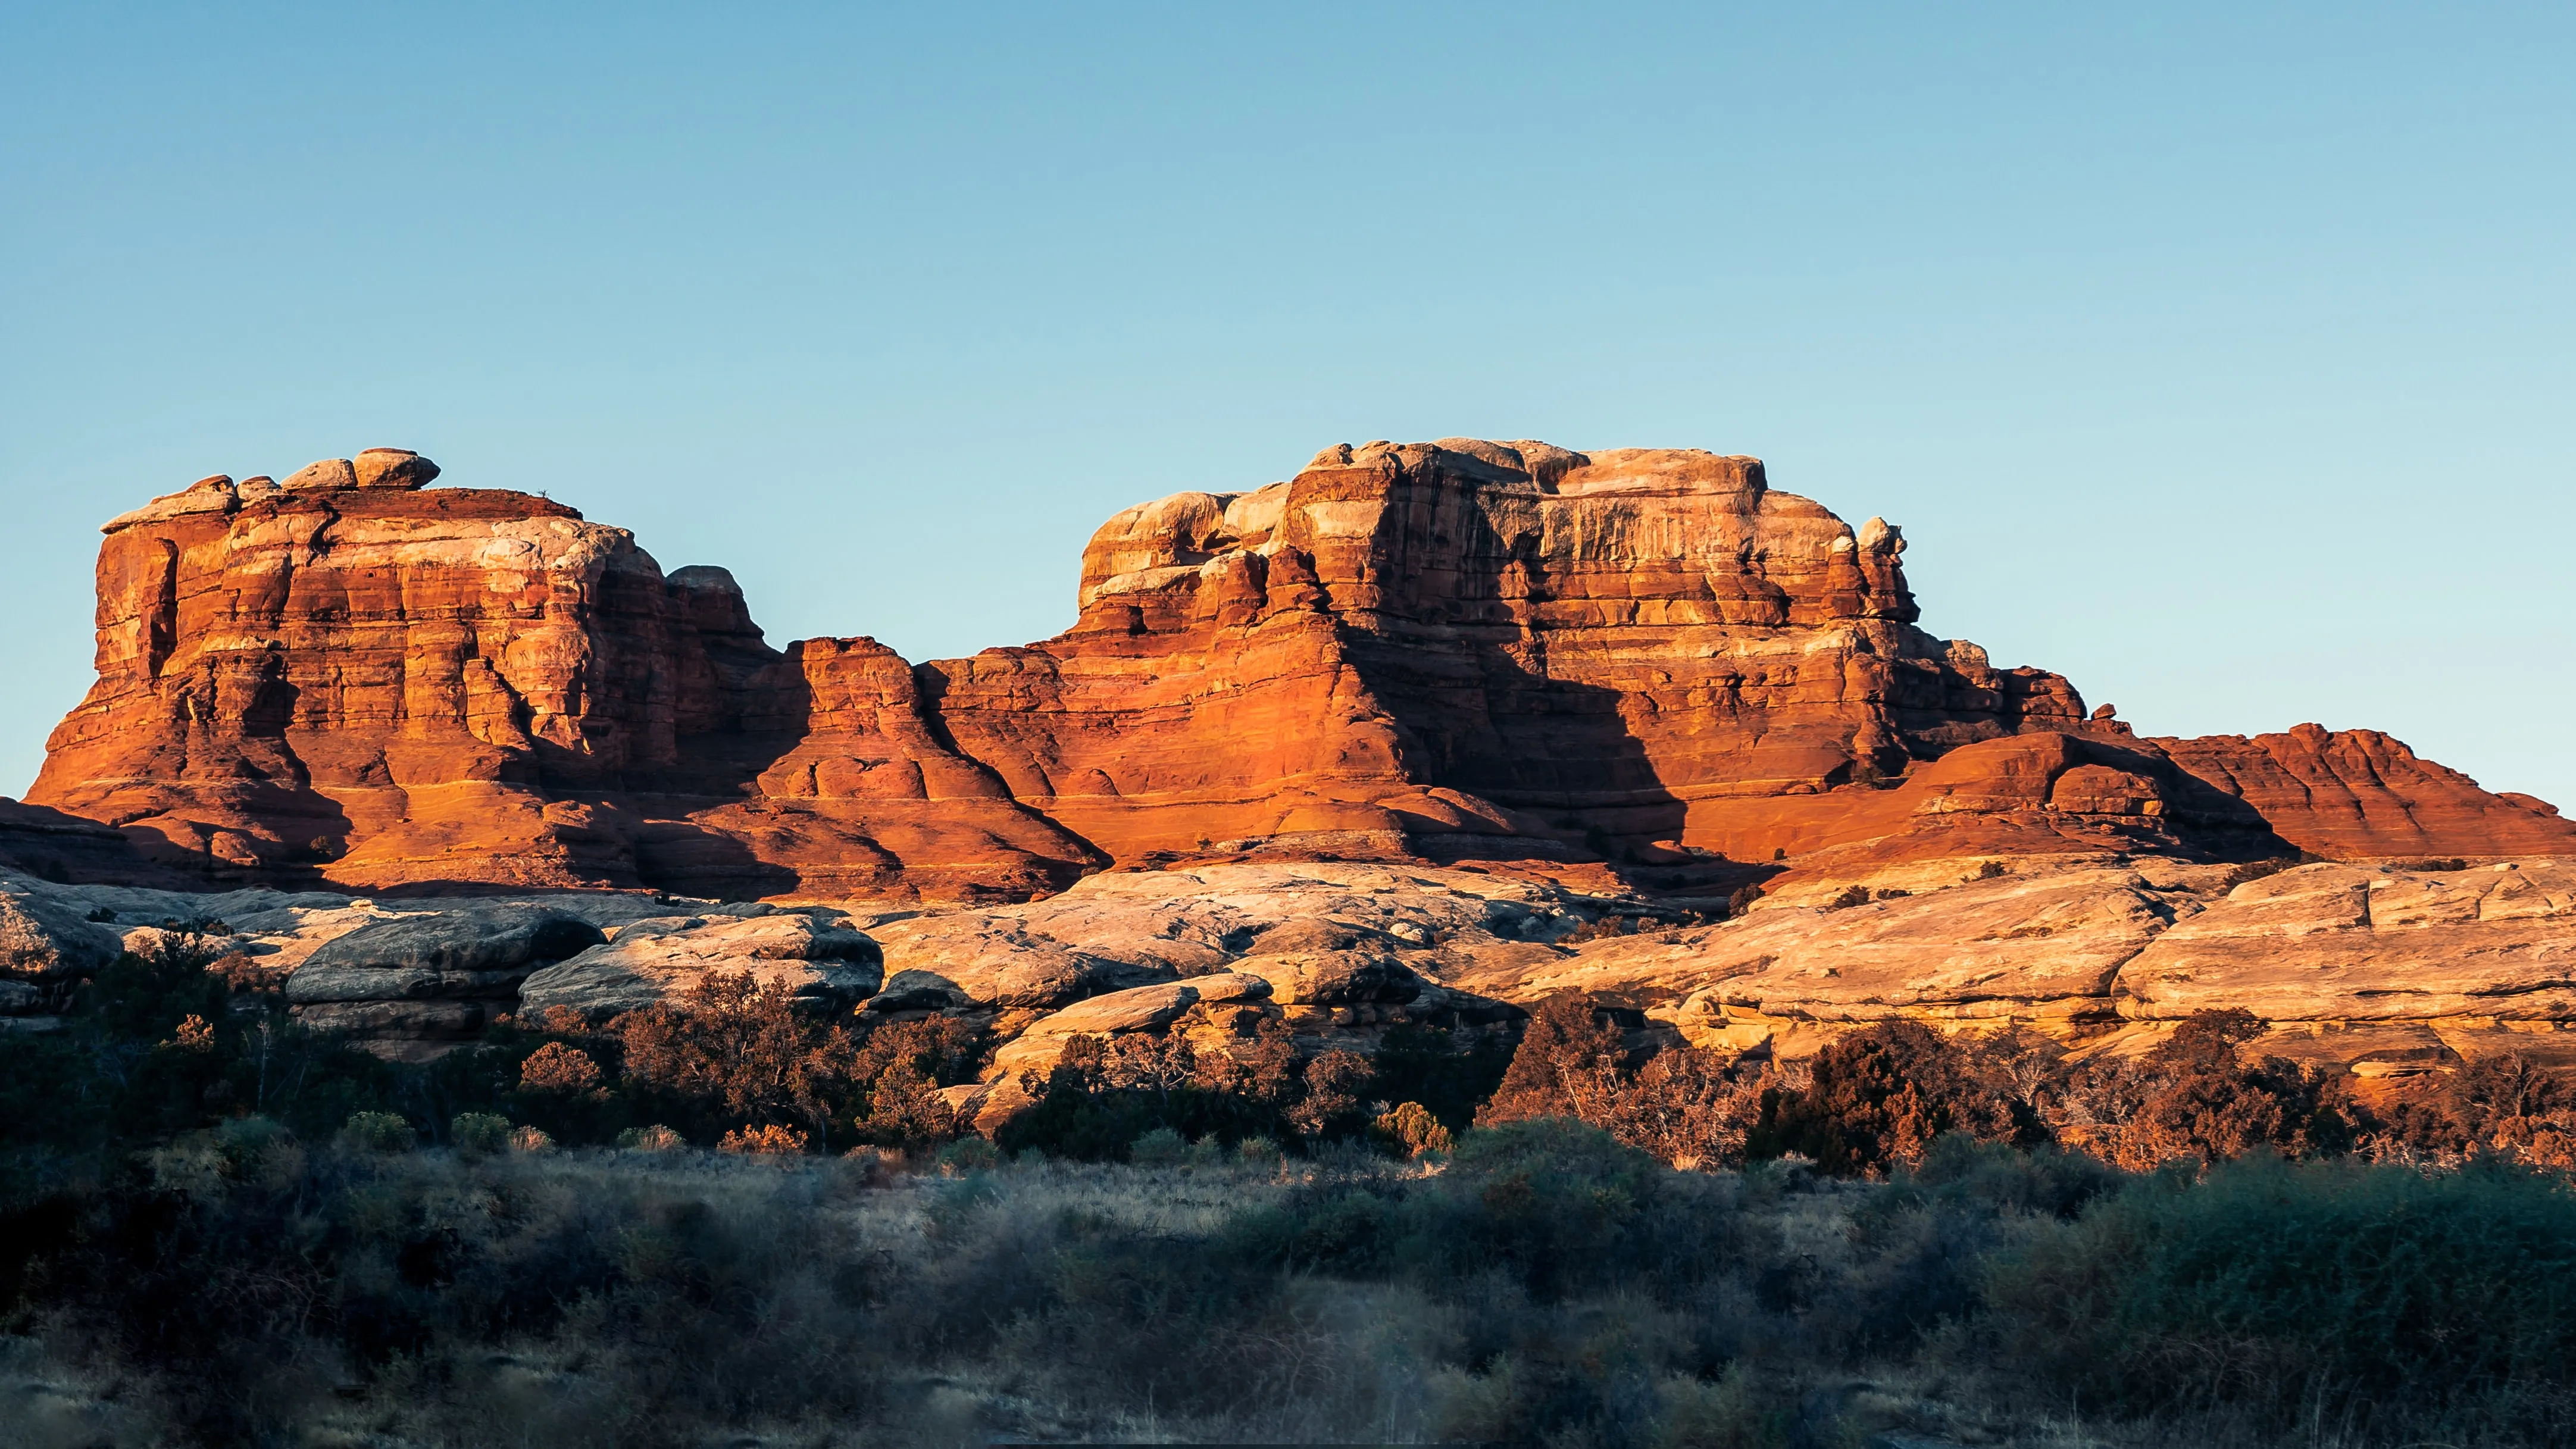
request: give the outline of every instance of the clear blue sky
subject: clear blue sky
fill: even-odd
[[[0,20],[0,668],[0,791],[33,778],[45,733],[87,684],[95,524],[207,472],[276,473],[374,444],[420,448],[458,484],[540,489],[633,530],[660,562],[733,568],[772,638],[871,633],[918,660],[1044,637],[1069,622],[1080,542],[1115,508],[1180,489],[1257,487],[1334,441],[1531,435],[1578,448],[1670,444],[1765,456],[1776,485],[1906,526],[1927,628],[2066,673],[2150,733],[2265,732],[2308,720],[2385,728],[2487,783],[2576,803],[2576,571],[2576,438],[2576,7],[2351,5],[1564,7],[475,6],[14,6]]]

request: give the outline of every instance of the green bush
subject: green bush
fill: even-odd
[[[1419,1157],[1449,1152],[1453,1144],[1451,1132],[1420,1104],[1408,1101],[1377,1117],[1371,1134],[1388,1150],[1405,1157]]]
[[[450,1141],[459,1152],[471,1155],[491,1155],[506,1151],[510,1144],[512,1125],[507,1118],[488,1113],[469,1112],[457,1115],[450,1123]]]
[[[1178,1165],[1188,1153],[1188,1143],[1177,1130],[1167,1127],[1158,1127],[1139,1136],[1130,1147],[1129,1157],[1131,1162],[1140,1166],[1166,1167]]]
[[[410,1124],[401,1117],[390,1113],[374,1111],[362,1111],[349,1115],[339,1136],[343,1144],[360,1151],[391,1152],[407,1150],[417,1145],[417,1134]]]
[[[936,1160],[942,1171],[954,1175],[997,1168],[1003,1163],[1003,1155],[993,1142],[985,1138],[969,1136],[958,1139],[946,1145],[938,1152]]]
[[[686,1146],[685,1139],[674,1129],[659,1123],[646,1126],[625,1129],[618,1135],[615,1145],[621,1149],[634,1151],[661,1152],[675,1150]],[[855,1153],[873,1149],[851,1149]]]
[[[2004,1344],[2063,1392],[2137,1412],[2196,1402],[2238,1405],[2277,1427],[2328,1404],[2350,1414],[2396,1415],[2418,1422],[2505,1412],[2576,1385],[2576,1198],[2563,1181],[2492,1166],[2443,1175],[2347,1163],[2302,1164],[2256,1157],[2214,1168],[2202,1182],[2178,1171],[2139,1181],[1997,1264],[1986,1288]]]

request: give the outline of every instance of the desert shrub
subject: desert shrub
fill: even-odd
[[[1185,1017],[1167,1036],[1072,1037],[1043,1081],[1025,1073],[1020,1084],[1035,1101],[997,1129],[993,1139],[1007,1152],[1039,1151],[1050,1157],[1080,1161],[1121,1161],[1136,1138],[1163,1127],[1192,1140],[1213,1137],[1221,1143],[1256,1136],[1313,1142],[1365,1132],[1373,1077],[1369,1059],[1347,1051],[1329,1051],[1302,1059],[1285,1025],[1271,1018],[1221,1051],[1198,1052],[1187,1032],[1206,1019]]]
[[[803,1155],[808,1149],[808,1140],[804,1134],[791,1128],[771,1124],[737,1129],[724,1135],[718,1142],[719,1152],[764,1156]]]
[[[1189,1145],[1179,1132],[1167,1127],[1158,1127],[1140,1135],[1130,1147],[1128,1160],[1139,1166],[1167,1167],[1179,1164],[1187,1154]]]
[[[552,1136],[540,1128],[530,1125],[521,1125],[511,1130],[508,1139],[509,1150],[517,1153],[540,1154],[554,1151],[557,1144]]]
[[[1933,1140],[1948,1131],[1989,1140],[2012,1140],[2024,1134],[2005,1092],[1973,1070],[1971,1055],[1916,1022],[1884,1021],[1837,1039],[1814,1058],[1806,1087],[1777,1086],[1766,1091],[1746,1146],[1748,1155],[1769,1157],[1795,1153],[1814,1160],[1821,1170],[1837,1175],[1872,1175],[1919,1163]]]
[[[1498,1035],[1464,1032],[1408,1023],[1387,1028],[1370,1060],[1374,1076],[1367,1095],[1382,1101],[1418,1103],[1454,1133],[1471,1125],[1480,1106],[1496,1091],[1516,1050],[1514,1044]]]
[[[513,1126],[506,1118],[494,1114],[470,1112],[457,1115],[450,1123],[449,1140],[457,1150],[463,1153],[488,1155],[508,1150]]]
[[[1733,1065],[1717,1054],[1679,1045],[1660,1051],[1632,1072],[1626,1067],[1624,1036],[1599,1007],[1579,993],[1565,993],[1537,1005],[1498,1089],[1476,1117],[1480,1126],[1541,1117],[1567,1117],[1609,1132],[1619,1141],[1685,1167],[1733,1165],[1743,1160],[1749,1134],[1761,1114],[1765,1086],[1777,1086],[1761,1064]]]
[[[1952,1132],[1935,1139],[1915,1168],[1895,1178],[1896,1189],[1924,1197],[1976,1203],[2009,1212],[2071,1219],[2087,1205],[2126,1182],[2124,1174],[2095,1158],[2048,1147],[2020,1148]]]
[[[990,1054],[989,1040],[979,1027],[944,1017],[879,1025],[867,1035],[849,1071],[854,1080],[868,1083],[864,1107],[852,1121],[861,1141],[890,1146],[921,1145],[946,1141],[968,1128],[938,1095],[939,1089],[973,1081],[978,1067]]]
[[[1287,1119],[1303,1136],[1316,1139],[1349,1136],[1361,1129],[1365,1096],[1374,1079],[1370,1060],[1356,1053],[1339,1049],[1322,1052],[1304,1065],[1301,1083],[1303,1089],[1286,1113]]]
[[[1528,1119],[1557,1117],[1597,1123],[1610,1115],[1610,1104],[1620,1088],[1620,1071],[1625,1052],[1623,1033],[1602,1019],[1587,996],[1568,991],[1546,999],[1533,1008],[1519,1044],[1495,1092],[1476,1116],[1477,1126],[1494,1126]]]
[[[1709,1270],[1708,1251],[1726,1241],[1729,1214],[1715,1195],[1597,1129],[1563,1118],[1535,1118],[1471,1132],[1458,1142],[1443,1173],[1417,1181],[1332,1179],[1299,1191],[1275,1208],[1244,1214],[1230,1227],[1232,1251],[1250,1261],[1308,1271],[1388,1276],[1440,1283],[1497,1272],[1545,1299],[1630,1274],[1663,1274],[1674,1284],[1697,1280]]]
[[[1372,1125],[1372,1134],[1388,1149],[1409,1158],[1448,1152],[1453,1144],[1450,1132],[1421,1104],[1408,1101],[1377,1117]]]
[[[953,1175],[992,1170],[1003,1163],[1003,1152],[989,1140],[979,1137],[964,1137],[951,1142],[939,1150],[936,1160],[942,1171]]]
[[[2438,1175],[2351,1163],[2291,1163],[2262,1156],[2213,1168],[2202,1181],[2170,1174],[2140,1181],[1999,1262],[1987,1287],[2002,1348],[2059,1391],[2134,1413],[2202,1404],[2241,1407],[2273,1431],[2330,1410],[2336,1419],[2447,1427],[2472,1439],[2500,1431],[2575,1427],[2565,1395],[2576,1365],[2576,1200],[2560,1182],[2499,1167]]]
[[[363,1111],[350,1115],[342,1129],[339,1140],[353,1149],[374,1152],[392,1152],[405,1150],[417,1145],[418,1137],[412,1126],[401,1117],[385,1112]]]
[[[1765,1086],[1772,1084],[1761,1065],[1737,1068],[1724,1065],[1717,1054],[1690,1047],[1673,1047],[1658,1053],[1612,1095],[1598,1124],[1618,1139],[1682,1168],[1733,1166],[1743,1162],[1749,1135],[1759,1119]]]
[[[858,1048],[840,1027],[818,1028],[799,1016],[792,992],[784,983],[757,984],[750,973],[711,972],[693,987],[685,1008],[658,1006],[629,1013],[617,1022],[625,1079],[648,1102],[696,1123],[713,1136],[716,1129],[793,1123],[815,1138],[827,1138],[833,1119],[854,1115],[844,1110]]]
[[[548,1042],[541,1046],[520,1065],[520,1086],[526,1090],[571,1095],[593,1092],[601,1086],[602,1075],[594,1059],[580,1049],[561,1042]]]
[[[686,1147],[685,1139],[675,1130],[660,1124],[623,1130],[617,1138],[615,1145],[622,1150],[650,1152],[664,1152]]]
[[[2242,1010],[2200,1011],[2180,1024],[2172,1036],[2134,1063],[2097,1059],[2071,1073],[2061,1093],[2059,1138],[2131,1170],[2145,1171],[2172,1160],[2222,1161],[2265,1147],[2292,1156],[2336,1155],[2352,1148],[2357,1122],[2339,1075],[2305,1068],[2278,1057],[2245,1063],[2239,1047],[2263,1034],[2267,1024]]]

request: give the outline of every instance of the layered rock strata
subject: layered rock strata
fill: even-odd
[[[2044,723],[2081,730],[2086,713],[2071,685],[2039,670],[1994,670],[1979,650],[1923,634],[1900,567],[1902,534],[1878,519],[1854,529],[1814,502],[1769,488],[1759,461],[1686,450],[1624,450],[1588,456],[1536,443],[1443,442],[1328,449],[1293,479],[1244,494],[1184,493],[1120,513],[1085,548],[1078,625],[1044,644],[925,665],[950,735],[1030,801],[1120,859],[1300,836],[1437,855],[1572,853],[1670,857],[1685,844],[1768,858],[1771,836],[1760,802],[1901,771],[1909,761]]]
[[[495,490],[422,489],[436,471],[427,461],[379,450],[259,487],[217,478],[110,522],[99,562],[98,683],[56,731],[30,803],[115,827],[148,860],[221,878],[324,881],[362,887],[671,887],[725,895],[804,889],[1023,895],[1068,881],[1096,856],[940,742],[902,660],[867,639],[805,641],[782,653],[765,646],[728,574],[700,567],[666,576],[629,535],[541,497]]]
[[[403,891],[648,888],[707,898],[1005,900],[1044,895],[1106,865],[1228,858],[1606,862],[1631,880],[1723,892],[1784,865],[1782,888],[1911,860],[2126,850],[2208,861],[2304,852],[2346,859],[2576,852],[2576,826],[2534,799],[2495,795],[2369,731],[2143,740],[2045,670],[1994,668],[1975,646],[1922,632],[1901,565],[1902,532],[1771,488],[1759,461],[1685,449],[1576,453],[1540,443],[1451,440],[1329,448],[1292,479],[1243,493],[1184,493],[1119,513],[1083,551],[1078,624],[1051,641],[915,666],[864,637],[767,645],[729,574],[706,566],[665,572],[625,533],[537,495],[437,487],[429,460],[383,448],[272,480],[213,477],[110,522],[99,562],[98,684],[57,730],[29,804],[0,810],[0,862],[58,879],[239,881]]]

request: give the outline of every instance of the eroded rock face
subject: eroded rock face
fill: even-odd
[[[380,1039],[433,1041],[468,1037],[513,1007],[520,983],[541,966],[579,954],[604,940],[601,930],[572,913],[540,907],[470,906],[373,922],[334,939],[313,951],[285,982],[285,995],[305,1024]]]
[[[119,934],[92,920],[74,904],[49,891],[0,881],[0,976],[39,980],[56,980],[92,974],[115,961],[123,948]]]
[[[689,916],[649,918],[618,928],[614,939],[532,973],[519,986],[519,1009],[531,1012],[562,1005],[595,1020],[666,1002],[677,1004],[712,972],[747,976],[762,990],[783,986],[804,1009],[841,1015],[878,992],[884,978],[881,952],[870,938],[828,919],[800,913],[781,913],[748,918]]]
[[[863,638],[768,649],[723,571],[685,568],[667,579],[628,534],[537,496],[493,490],[424,489],[437,467],[401,450],[369,450],[354,461],[326,460],[262,490],[214,478],[109,523],[99,562],[98,684],[56,731],[30,803],[116,827],[153,862],[206,877],[392,887],[659,886],[707,896],[875,888],[907,893],[1024,895],[1071,879],[1093,855],[936,739],[903,661]]]
[[[2416,756],[2403,742],[2371,730],[2330,731],[2309,723],[2282,734],[2164,739],[2149,742],[2180,767],[2257,809],[2280,835],[2310,854],[2340,859],[2404,856],[2493,858],[2526,854],[2576,851],[2576,823],[2562,818],[2556,807],[2528,795],[2488,793],[2462,774]]]
[[[1605,862],[1627,873],[1696,872],[1717,896],[1781,863],[1783,890],[1917,861],[2145,852],[2208,861],[2308,852],[2340,858],[2576,852],[2576,826],[2536,800],[2495,795],[2369,731],[2143,740],[2045,670],[1994,668],[1976,646],[1923,633],[1901,568],[1902,532],[1770,488],[1759,461],[1690,450],[1570,451],[1532,442],[1446,441],[1329,448],[1292,479],[1245,493],[1185,493],[1120,512],[1083,551],[1079,623],[1055,640],[915,667],[866,637],[767,645],[730,574],[704,565],[665,573],[627,534],[537,495],[433,487],[437,465],[398,448],[317,462],[279,481],[213,476],[110,522],[99,560],[98,684],[56,731],[29,803],[0,808],[0,864],[68,881],[243,883],[437,893],[583,887],[810,900],[1007,901],[1046,895],[1103,866],[1193,858]],[[1008,927],[940,968],[1016,983],[914,979],[904,988],[1048,1008],[1131,980],[1081,946],[1025,950]]]
[[[2273,1025],[2261,1049],[2381,1077],[2416,1073],[2511,1048],[2576,1067],[2576,865],[2546,858],[2449,872],[2312,863],[2239,884],[2230,868],[2152,859],[2126,863],[2034,860],[1989,877],[1972,861],[1917,862],[1872,876],[1913,885],[1772,902],[1726,924],[1584,942],[1553,956],[1473,963],[1447,984],[1518,1002],[1573,988],[1632,1003],[1702,1046],[1806,1055],[1855,1025],[1902,1016],[1953,1030],[2026,1026],[2083,1050],[2140,1051],[2196,1010],[2245,1008]]]
[[[1536,443],[1443,442],[1327,449],[1294,479],[1245,494],[1182,494],[1125,511],[1097,532],[1084,554],[1080,623],[1056,640],[923,666],[951,735],[1030,801],[1121,860],[1239,840],[1366,852],[1507,855],[1704,843],[1736,855],[1763,828],[1734,802],[1825,790],[1958,745],[2046,723],[2081,729],[2085,710],[2066,681],[2037,670],[1995,671],[1977,650],[1923,634],[1898,561],[1902,535],[1877,519],[1856,531],[1816,503],[1769,488],[1759,461],[1686,450],[1623,450],[1586,456]]]

